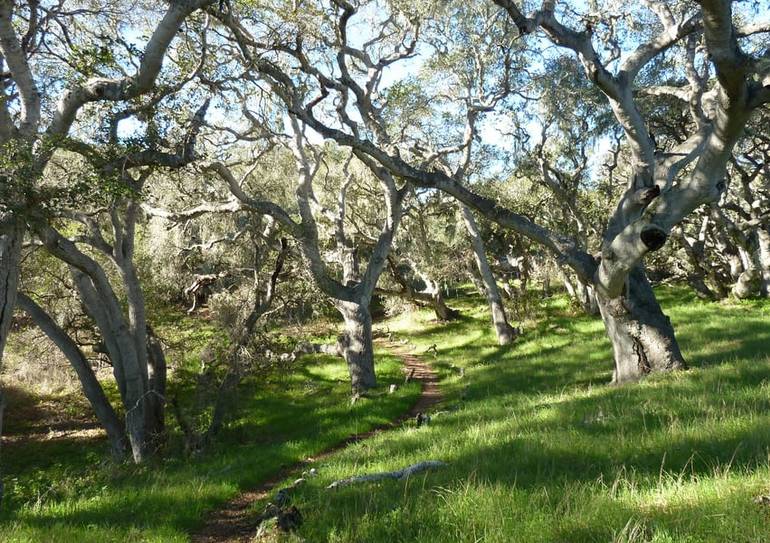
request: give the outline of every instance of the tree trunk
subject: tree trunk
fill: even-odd
[[[471,262],[467,262],[467,276],[471,281],[474,287],[480,296],[486,296],[486,292],[483,283],[477,274],[477,269]]]
[[[117,300],[111,292],[99,292],[90,278],[83,273],[73,269],[72,275],[82,303],[87,313],[97,325],[113,366],[113,370],[125,409],[125,424],[133,458],[135,463],[143,463],[148,453],[148,435],[146,431],[148,400],[149,394],[146,369],[140,368],[134,339]]]
[[[608,299],[597,293],[598,303],[608,336],[613,346],[615,366],[612,383],[617,384],[637,381],[649,373],[686,369],[686,365],[679,348],[670,320],[662,311],[642,268],[638,267],[633,269],[629,275],[625,292],[618,298]]]
[[[510,344],[514,340],[516,335],[514,330],[508,323],[501,296],[487,258],[485,248],[473,214],[467,206],[461,205],[461,211],[471,242],[477,266],[484,286],[484,290],[489,304],[493,323],[499,344],[504,345]]]
[[[770,298],[770,231],[762,227],[760,227],[757,231],[759,250],[759,258],[761,278],[761,292],[762,296]]]
[[[759,293],[761,286],[761,276],[759,270],[753,265],[743,271],[738,278],[732,289],[732,294],[739,299],[746,299],[754,297]]]
[[[576,277],[574,284],[568,272],[561,267],[557,266],[560,276],[570,298],[578,302],[585,314],[595,316],[600,314],[598,303],[595,290],[592,285],[588,285]]]
[[[564,285],[566,290],[569,297],[575,300],[579,300],[579,296],[575,287],[572,282],[568,272],[567,272],[562,268],[558,266],[560,277]]]
[[[12,217],[7,219],[0,215],[0,366],[1,368],[3,354],[11,326],[16,299],[21,255],[21,249],[24,235],[23,224]]]
[[[2,368],[2,360],[5,346],[10,332],[17,295],[21,251],[24,234],[23,223],[11,216],[4,217],[0,214],[0,368]],[[2,416],[6,404],[2,389],[0,389],[0,437],[2,433]],[[3,497],[3,483],[0,479],[0,502]]]
[[[447,306],[440,288],[436,288],[431,294],[432,302],[432,306],[437,319],[441,321],[448,321],[456,319],[459,315],[459,312]]]
[[[593,286],[588,284],[584,283],[578,278],[576,282],[578,298],[583,310],[587,315],[596,316],[600,314],[600,312],[595,290]]]
[[[433,309],[437,319],[440,321],[448,321],[456,319],[459,315],[459,312],[447,306],[443,297],[441,287],[438,282],[431,278],[430,275],[418,268],[414,262],[411,263],[414,271],[418,275],[425,285],[425,289],[417,295],[426,295],[429,297],[431,306]]]
[[[367,305],[350,302],[337,302],[337,307],[343,317],[345,325],[345,332],[342,347],[350,374],[352,394],[359,394],[376,386],[376,379],[374,367],[372,336],[372,319]]]
[[[118,417],[104,392],[91,367],[80,348],[69,336],[41,307],[25,294],[20,293],[18,299],[19,307],[29,315],[35,323],[60,350],[65,356],[78,376],[84,393],[102,426],[106,431],[110,445],[113,458],[121,461],[125,456],[126,451],[125,430],[122,423]]]
[[[762,293],[763,283],[763,278],[761,256],[761,247],[754,247],[748,246],[745,248],[739,247],[739,253],[743,267],[743,271],[739,276],[732,288],[732,294],[739,299],[745,299],[757,296]]]

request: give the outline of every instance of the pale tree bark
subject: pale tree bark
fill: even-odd
[[[478,270],[478,266],[475,265],[475,260],[473,261],[468,260],[465,265],[467,276],[470,280],[474,287],[477,293],[481,296],[486,296],[486,290],[483,282],[480,277]],[[509,293],[510,297],[513,298],[512,293]]]
[[[299,216],[299,222],[278,205],[270,201],[253,199],[243,189],[243,184],[250,172],[239,180],[224,163],[210,163],[205,169],[215,173],[225,182],[234,200],[221,205],[202,205],[185,211],[169,211],[143,206],[148,213],[174,221],[188,220],[208,213],[229,213],[237,211],[247,211],[271,216],[282,225],[296,241],[311,277],[320,290],[329,297],[345,321],[345,332],[341,352],[350,368],[352,394],[359,394],[376,385],[369,306],[378,280],[386,264],[393,239],[401,219],[403,199],[409,189],[406,185],[399,189],[392,175],[385,169],[369,160],[366,155],[358,157],[369,169],[381,186],[384,203],[384,221],[363,271],[355,258],[341,258],[344,284],[336,279],[321,255],[316,213],[327,217],[336,227],[335,236],[339,242],[340,254],[349,256],[353,248],[345,233],[339,229],[344,227],[345,200],[344,193],[340,195],[340,208],[336,214],[322,207],[313,193],[313,181],[321,164],[317,151],[305,140],[304,127],[291,116],[293,135],[290,147],[295,159],[298,177],[295,193]]]
[[[425,289],[415,294],[422,297],[427,297],[436,317],[440,321],[450,321],[456,319],[459,315],[458,311],[447,306],[446,302],[444,298],[441,286],[438,282],[419,266],[416,263],[412,262],[413,269],[425,285]]]
[[[761,291],[764,296],[770,298],[770,230],[763,228],[757,229],[757,235],[759,247],[759,260],[761,268]]]
[[[19,268],[24,232],[23,223],[12,216],[0,217],[0,367],[5,346],[11,326],[16,299],[19,275]]]
[[[485,247],[477,224],[472,212],[467,206],[461,204],[460,209],[473,251],[476,264],[483,283],[486,297],[490,307],[491,317],[499,345],[507,345],[513,342],[516,336],[514,329],[508,322],[499,289],[487,259]]]
[[[374,388],[377,384],[374,365],[374,356],[372,338],[372,320],[367,299],[359,302],[343,301],[336,302],[335,306],[341,314],[344,320],[344,334],[342,342],[344,357],[348,366],[353,394],[364,392],[369,389]]]
[[[333,216],[335,223],[335,234],[342,259],[344,285],[331,278],[320,256],[317,224],[313,212],[313,207],[320,208],[313,192],[312,183],[320,163],[320,157],[310,158],[304,134],[305,127],[291,117],[294,138],[291,148],[295,156],[299,178],[296,194],[301,219],[299,240],[301,251],[317,284],[332,300],[345,321],[345,332],[342,344],[345,359],[348,365],[353,394],[360,394],[376,386],[372,337],[372,322],[369,306],[379,278],[387,262],[387,258],[402,215],[402,201],[409,187],[398,189],[391,174],[364,155],[358,157],[369,169],[379,181],[383,192],[385,207],[385,220],[364,272],[360,274],[354,250],[344,231],[345,194],[350,181],[346,179],[340,194],[338,214]]]
[[[125,427],[134,462],[142,463],[163,444],[164,433],[166,364],[161,345],[148,331],[144,296],[134,261],[136,225],[140,208],[138,202],[129,198],[117,198],[106,212],[93,215],[76,211],[61,211],[62,215],[83,225],[86,232],[73,241],[48,224],[47,217],[38,217],[30,223],[45,249],[52,255],[68,265],[81,302],[87,314],[95,323],[113,366],[113,371],[125,410]],[[95,170],[106,175],[117,164],[121,169],[122,181],[139,194],[152,170],[146,168],[136,179],[131,175],[130,168],[140,166],[164,166],[177,168],[189,163],[195,158],[194,147],[208,104],[204,104],[194,115],[183,146],[175,153],[165,153],[155,150],[125,155],[114,162],[94,160],[99,156],[92,148],[85,155],[96,162]],[[84,243],[107,258],[116,268],[125,297],[125,311],[108,274],[102,265],[79,248],[77,243]],[[108,215],[113,239],[109,243],[103,235],[100,219]]]
[[[583,282],[579,277],[575,277],[574,282],[569,273],[560,266],[557,265],[558,272],[567,292],[568,296],[577,302],[585,314],[595,316],[600,314],[596,293],[592,285]]]
[[[64,90],[58,104],[54,106],[54,115],[50,125],[40,135],[41,107],[41,94],[25,48],[34,40],[35,36],[29,36],[24,40],[19,39],[14,26],[14,2],[0,2],[0,53],[9,69],[9,75],[17,87],[20,105],[20,116],[18,126],[14,125],[6,103],[9,98],[3,85],[0,109],[0,142],[4,144],[12,140],[16,141],[20,149],[28,152],[31,159],[22,152],[19,159],[30,163],[28,168],[21,168],[27,177],[24,181],[34,185],[61,141],[67,136],[81,108],[90,102],[130,100],[148,92],[152,89],[159,74],[168,48],[185,19],[193,12],[215,2],[212,0],[185,1],[176,0],[171,2],[147,43],[136,73],[119,79],[94,78]],[[0,307],[13,307],[17,280],[11,278],[18,275],[18,258],[13,258],[14,251],[7,252],[6,245],[11,249],[16,247],[15,239],[23,237],[26,230],[23,208],[27,205],[22,201],[14,201],[17,210],[4,212],[2,232],[1,249],[0,269],[6,280],[0,282]],[[3,318],[5,314],[0,314],[0,361],[7,338],[8,331]],[[38,6],[30,5],[30,10],[37,12]],[[10,233],[6,234],[6,223],[11,226]]]
[[[284,102],[291,113],[322,136],[374,159],[393,175],[408,180],[417,187],[440,189],[504,227],[510,228],[553,252],[561,263],[572,267],[582,280],[593,285],[605,300],[630,297],[617,305],[613,321],[604,321],[609,330],[643,321],[651,311],[655,321],[666,322],[651,289],[628,287],[631,274],[637,275],[645,254],[662,248],[672,228],[697,207],[717,200],[724,189],[725,165],[752,111],[770,100],[768,67],[748,61],[737,44],[737,36],[746,35],[733,27],[730,0],[702,1],[699,13],[679,21],[666,5],[648,3],[660,20],[664,31],[639,47],[620,62],[617,74],[610,73],[594,48],[590,32],[580,32],[562,25],[555,16],[555,2],[548,1],[531,16],[524,16],[513,0],[496,0],[523,35],[542,29],[554,44],[574,51],[589,80],[603,93],[626,137],[633,156],[632,175],[605,232],[601,260],[597,260],[571,238],[554,232],[531,219],[501,207],[497,201],[473,193],[441,168],[440,161],[413,163],[412,155],[363,136],[339,106],[339,126],[321,121],[313,109],[327,97],[361,89],[348,75],[338,79],[326,75],[309,63],[300,48],[280,50],[295,61],[294,66],[318,83],[320,95],[306,102],[306,94],[278,65],[253,53],[261,47],[241,26],[225,20],[244,56]],[[658,153],[644,118],[635,103],[633,90],[636,76],[654,58],[694,33],[703,31],[719,83],[715,92],[706,93],[707,77],[688,73],[688,91],[693,99],[694,131],[684,142],[664,153]],[[646,358],[666,358],[671,364],[649,364],[653,369],[684,367],[671,326],[658,328],[664,337],[657,346],[670,346],[670,354]],[[339,20],[346,25],[356,10],[342,1],[344,8]],[[644,373],[639,369],[633,377],[618,371],[617,381],[638,379]],[[469,118],[490,109],[468,107]],[[351,53],[342,48],[336,57],[343,60]],[[615,360],[618,367],[633,366],[622,360]],[[453,151],[467,151],[468,146],[460,146]],[[619,355],[628,349],[615,349]]]
[[[371,341],[371,319],[369,305],[378,280],[384,268],[393,239],[401,219],[402,201],[409,188],[408,182],[402,188],[397,187],[394,174],[367,153],[354,148],[353,154],[370,169],[382,187],[385,219],[365,268],[357,278],[354,269],[358,266],[355,255],[343,238],[340,248],[344,270],[343,284],[329,272],[319,250],[318,229],[314,212],[326,215],[338,226],[344,224],[344,190],[341,196],[339,214],[330,213],[321,206],[313,192],[313,180],[320,165],[318,151],[308,143],[305,133],[308,127],[305,117],[290,109],[288,113],[291,132],[289,146],[295,158],[298,176],[296,195],[300,221],[296,221],[277,205],[248,197],[223,164],[214,169],[226,180],[239,208],[253,209],[270,214],[282,223],[297,241],[312,278],[321,291],[331,299],[346,321],[346,356],[349,366],[359,364],[359,369],[351,368],[351,381],[354,395],[375,385]],[[414,54],[417,42],[411,23],[408,28],[399,28],[397,34],[391,36],[386,24],[376,43],[388,35],[388,41],[397,41],[397,46],[377,48],[378,59],[364,49],[357,49],[349,42],[347,23],[358,9],[351,3],[341,0],[335,3],[341,14],[330,40],[354,56],[355,66],[351,66],[351,58],[346,54],[338,55],[333,62],[337,75],[330,77],[323,75],[303,52],[298,41],[296,49],[284,48],[302,67],[323,79],[325,85],[342,93],[337,111],[344,125],[358,136],[364,129],[377,144],[394,152],[395,148],[381,110],[373,105],[385,68]],[[231,30],[245,62],[251,66],[264,64],[259,41],[230,13],[209,11]],[[352,74],[359,72],[362,65],[366,67],[364,83],[359,82]],[[281,79],[295,90],[294,83],[275,67]],[[348,113],[348,107],[355,108],[359,121],[354,121]],[[324,96],[313,101],[318,103]]]
[[[665,316],[658,310],[651,289],[639,288],[640,282],[633,278],[644,255],[661,247],[673,227],[699,205],[717,200],[724,189],[724,179],[727,161],[754,108],[769,99],[768,90],[752,80],[752,69],[737,42],[738,33],[733,25],[730,0],[702,1],[700,14],[678,23],[667,6],[648,4],[663,24],[664,31],[651,41],[642,45],[622,62],[617,76],[607,71],[593,47],[589,34],[576,32],[557,21],[554,14],[554,2],[544,2],[542,9],[526,18],[512,0],[495,0],[509,15],[523,34],[541,27],[553,42],[576,53],[588,76],[605,95],[627,137],[634,159],[634,174],[605,234],[601,261],[597,270],[595,282],[601,294],[601,306],[610,298],[627,298],[624,303],[614,305],[624,314],[622,319],[608,319],[609,311],[602,311],[610,337],[617,336],[618,327],[625,327],[627,335],[634,336],[634,328],[625,323],[640,322],[654,312],[654,321],[665,322]],[[694,67],[694,44],[688,44],[687,74],[693,119],[698,128],[671,156],[656,156],[653,143],[631,93],[631,87],[637,74],[655,56],[700,29],[704,32],[706,43],[719,81],[713,113],[709,119],[701,105],[706,81]],[[658,346],[671,345],[671,352],[661,358],[652,349],[647,359],[661,359],[663,368],[685,367],[670,326],[658,328],[662,340],[654,343]],[[620,367],[631,367],[638,357],[628,353],[630,363],[621,363],[617,355],[631,352],[619,341],[616,348],[616,381],[633,380],[645,373],[641,368],[634,374],[621,372]],[[671,184],[682,168],[694,160],[695,165],[691,173],[676,185]],[[658,364],[650,363],[648,367],[657,368]]]
[[[762,254],[760,240],[761,221],[758,228],[748,228],[740,226],[725,214],[723,209],[715,206],[711,208],[710,219],[720,227],[719,243],[732,258],[731,273],[735,282],[730,290],[731,294],[740,300],[758,296],[762,291],[763,273]]]
[[[736,249],[735,265],[737,279],[732,291],[737,298],[746,298],[754,296],[770,296],[770,214],[770,194],[767,190],[770,185],[768,163],[770,142],[764,134],[755,130],[748,146],[744,148],[742,153],[731,160],[732,166],[731,179],[728,192],[718,208],[712,209],[712,215],[732,241]],[[766,115],[758,120],[760,126],[768,120]]]
[[[19,270],[24,232],[23,225],[17,218],[10,214],[3,216],[0,212],[0,369],[2,369],[2,361],[4,350],[11,328],[18,290]],[[0,435],[2,435],[2,427],[4,411],[6,406],[6,400],[1,387],[0,389]],[[4,495],[4,486],[0,477],[0,504]]]
[[[675,338],[670,319],[664,315],[641,268],[636,268],[629,276],[624,296],[615,298],[606,298],[601,293],[597,294],[598,305],[613,347],[615,366],[613,373],[612,384],[618,384],[635,381],[650,373],[668,371],[687,367]]]
[[[24,21],[24,16],[15,13],[16,3],[5,0],[0,2],[0,64],[5,64],[8,69],[0,86],[0,145],[12,143],[17,157],[12,162],[14,170],[9,174],[0,190],[4,194],[0,207],[13,203],[11,207],[0,211],[0,362],[8,337],[11,315],[17,297],[21,243],[27,231],[27,215],[37,213],[39,204],[29,193],[36,188],[46,166],[57,149],[67,138],[80,110],[87,104],[96,102],[132,100],[152,90],[160,73],[166,53],[186,18],[197,10],[213,4],[215,0],[172,0],[155,27],[138,62],[135,73],[114,79],[98,77],[75,83],[63,90],[56,104],[40,91],[41,81],[37,80],[33,70],[36,53],[31,45],[37,43],[40,37],[35,33],[43,27],[32,22],[40,20],[40,2],[27,2],[29,21]],[[54,114],[48,127],[41,127],[42,109],[49,105]],[[27,22],[28,34],[21,38],[15,32]],[[10,115],[9,105],[18,107],[19,114],[14,118]],[[12,82],[15,86],[14,96],[7,93]],[[27,185],[21,192],[13,185]]]
[[[102,272],[98,271],[92,276],[72,266],[73,279],[86,312],[98,327],[113,366],[113,371],[125,410],[125,423],[134,462],[142,463],[150,453],[149,434],[147,430],[147,399],[149,395],[147,366],[140,366],[135,340],[129,332],[129,326],[124,316],[119,302]]]
[[[595,235],[599,234],[586,217],[579,205],[579,185],[589,166],[589,158],[586,149],[589,143],[585,140],[569,142],[571,148],[569,152],[574,154],[572,171],[567,171],[554,165],[548,156],[547,145],[549,138],[548,130],[555,120],[552,114],[543,124],[540,143],[536,147],[536,151],[541,181],[549,190],[561,208],[562,220],[565,224],[570,225],[575,239],[584,247],[588,247],[591,234]],[[573,283],[569,275],[557,261],[556,266],[571,298],[577,301],[584,312],[589,315],[600,315],[594,287],[591,283],[583,280],[578,275]],[[583,127],[587,132],[588,124],[584,121]]]
[[[676,227],[673,231],[678,238],[679,242],[688,258],[692,271],[687,277],[688,282],[700,297],[713,300],[722,299],[728,295],[728,290],[725,286],[726,281],[713,261],[709,262],[706,253],[706,247],[709,230],[713,223],[708,214],[703,217],[699,230],[695,236],[688,235],[681,226]]]
[[[147,349],[149,406],[146,411],[147,423],[146,421],[150,445],[153,449],[157,449],[163,445],[166,437],[166,403],[167,364],[164,350],[159,338],[155,334],[151,327],[147,325]]]
[[[428,306],[432,308],[437,320],[444,322],[455,319],[459,316],[459,312],[449,307],[446,303],[439,279],[436,272],[436,241],[431,239],[425,212],[430,203],[416,201],[408,205],[410,221],[401,229],[401,241],[392,250],[388,260],[390,274],[400,287],[399,291],[378,289],[379,293],[411,301],[419,306]],[[403,272],[401,266],[407,266],[411,274],[410,278]],[[425,286],[418,290],[414,279],[418,279]]]

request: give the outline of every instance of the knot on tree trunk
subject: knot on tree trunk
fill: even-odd
[[[651,187],[646,187],[637,191],[635,194],[635,198],[639,205],[643,207],[648,206],[651,201],[655,198],[660,195],[661,190],[658,185],[655,185]]]

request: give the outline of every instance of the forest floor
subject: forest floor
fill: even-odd
[[[318,461],[317,474],[292,493],[292,503],[302,512],[303,522],[296,534],[268,536],[276,540],[319,542],[419,542],[423,541],[677,543],[770,543],[770,467],[770,301],[707,303],[681,288],[657,288],[662,306],[672,321],[691,369],[620,387],[610,387],[611,353],[599,319],[576,314],[563,296],[531,300],[521,338],[511,347],[497,347],[483,302],[475,296],[449,300],[463,315],[452,323],[435,323],[427,312],[406,312],[378,326],[413,346],[436,371],[445,400],[428,425],[377,433]],[[273,382],[248,384],[238,397],[244,415],[230,426],[219,444],[200,458],[174,456],[145,467],[103,465],[104,442],[61,439],[27,446],[21,440],[2,453],[11,506],[0,515],[0,541],[187,541],[210,513],[243,491],[270,479],[279,488],[291,483],[293,476],[277,481],[282,469],[399,416],[419,397],[417,384],[387,394],[390,383],[403,384],[400,360],[392,354],[378,350],[379,394],[350,406],[344,362],[322,357]],[[442,460],[449,466],[401,480],[390,480],[328,490],[330,482],[353,475],[395,470],[425,460]],[[256,516],[264,510],[269,494],[246,508]]]

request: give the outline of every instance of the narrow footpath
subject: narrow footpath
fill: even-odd
[[[249,508],[253,503],[267,498],[278,485],[294,474],[299,474],[310,465],[322,460],[352,444],[362,441],[378,433],[400,427],[404,421],[415,418],[420,413],[426,413],[443,399],[438,384],[438,377],[435,371],[418,356],[407,351],[404,345],[394,342],[380,343],[402,359],[405,373],[421,383],[421,394],[411,408],[395,420],[366,432],[350,436],[338,444],[283,469],[254,489],[242,492],[219,508],[209,513],[204,524],[191,538],[192,543],[243,543],[251,541],[259,525],[258,514]]]

